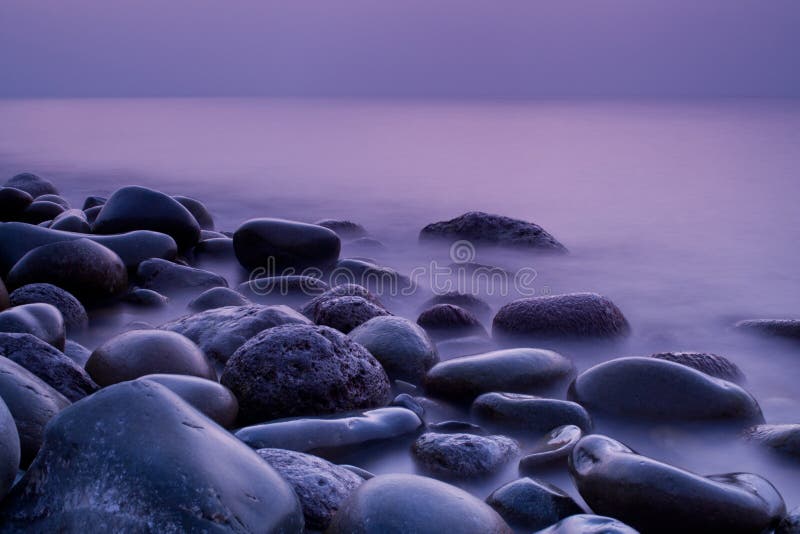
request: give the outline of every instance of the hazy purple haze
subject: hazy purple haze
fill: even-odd
[[[356,0],[311,1],[301,0],[2,0],[0,10],[0,96],[358,96],[395,97],[684,96],[800,96],[800,2],[793,0],[644,0],[540,1],[408,0],[398,1]]]

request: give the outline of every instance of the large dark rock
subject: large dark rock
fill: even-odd
[[[493,332],[495,336],[516,336],[546,338],[613,338],[627,335],[630,330],[628,322],[617,306],[607,298],[593,293],[574,293],[568,294],[519,299],[505,305],[498,311],[493,320]]]
[[[428,432],[418,438],[412,448],[414,456],[424,469],[436,475],[451,477],[473,477],[491,474],[498,470],[520,451],[518,444],[513,440],[504,436],[482,436],[464,433],[447,434]]]
[[[582,406],[573,402],[513,393],[494,393],[481,394],[472,404],[472,412],[477,418],[485,423],[505,429],[523,430],[527,433],[540,434],[565,425],[576,425],[586,432],[591,431],[592,423],[590,416]]]
[[[532,249],[562,253],[568,252],[566,248],[551,235],[538,225],[529,222],[503,216],[474,211],[464,214],[451,220],[432,223],[424,227],[419,234],[420,241],[443,240],[467,240],[474,244],[497,246],[524,249]]]
[[[6,181],[5,186],[15,188],[26,192],[34,198],[44,195],[53,194],[58,196],[59,193],[56,187],[48,180],[32,173],[25,172],[16,175]]]
[[[736,323],[735,328],[741,331],[756,334],[794,339],[800,339],[800,319],[756,319],[754,320],[744,320]]]
[[[33,197],[26,192],[12,187],[0,187],[0,222],[20,220],[24,212],[33,201]]]
[[[327,534],[399,534],[412,532],[416,534],[440,534],[447,532],[462,534],[510,534],[511,530],[501,517],[488,505],[459,488],[430,478],[404,474],[379,475],[363,483],[343,504],[331,523]]]
[[[581,514],[583,510],[569,495],[559,488],[547,482],[526,477],[508,483],[493,491],[486,500],[506,521],[511,526],[529,531],[543,528],[551,525],[566,517],[577,514]]]
[[[161,192],[138,186],[130,186],[117,189],[103,206],[93,224],[93,231],[98,234],[117,234],[137,230],[150,230],[159,232],[172,236],[180,248],[187,248],[196,244],[200,238],[200,228],[194,216],[176,200]]]
[[[126,267],[118,255],[109,249],[88,239],[58,242],[40,246],[24,255],[13,267],[8,276],[9,285],[16,288],[33,283],[50,283],[68,291],[80,299],[91,301],[121,295],[127,288],[128,279]]]
[[[762,424],[748,429],[745,433],[746,438],[751,441],[761,444],[783,453],[797,457],[800,457],[800,424]]]
[[[187,308],[191,311],[195,313],[228,306],[244,306],[251,304],[248,299],[236,291],[227,287],[213,287],[205,291],[188,303]]]
[[[63,319],[59,310],[50,304],[42,303],[20,305],[0,312],[0,332],[11,333],[30,334],[60,350],[64,350],[66,337]]]
[[[644,357],[614,359],[595,366],[580,374],[570,386],[569,398],[581,404],[591,412],[595,411],[612,415],[662,420],[736,419],[747,421],[762,421],[763,417],[757,402],[750,394],[736,384],[715,378],[687,366],[669,361]]]
[[[264,532],[300,532],[303,527],[302,513],[294,492],[266,462],[223,429],[164,387],[149,380],[128,382],[107,388],[64,411],[48,426],[45,442],[37,459],[0,507],[1,532],[10,532],[27,529],[39,532],[85,533],[90,532],[206,532],[221,533]]]
[[[231,391],[217,382],[210,380],[193,376],[173,374],[152,374],[143,376],[137,380],[147,380],[158,383],[167,388],[222,427],[229,428],[234,425],[238,412],[238,401]]]
[[[327,452],[349,448],[374,441],[390,439],[412,433],[422,426],[422,422],[418,415],[408,409],[399,407],[386,407],[359,413],[354,413],[325,417],[311,417],[286,419],[243,428],[236,432],[236,437],[255,449],[268,448],[276,448],[307,452],[323,455]]]
[[[315,297],[304,306],[300,311],[307,317],[313,320],[317,313],[320,306],[327,301],[335,298],[349,296],[360,297],[375,305],[385,309],[385,307],[377,297],[364,287],[359,285],[346,283],[335,286],[326,291],[322,294]]]
[[[602,516],[587,514],[577,514],[566,518],[547,528],[538,531],[534,534],[640,534],[636,530],[615,519]]]
[[[744,376],[738,366],[725,357],[709,353],[687,352],[667,352],[650,355],[654,358],[675,362],[692,368],[714,377],[738,383],[744,381]]]
[[[214,230],[215,227],[213,217],[203,203],[195,199],[182,196],[174,196],[173,198],[191,213],[197,222],[200,228],[204,230]]]
[[[34,200],[24,211],[20,216],[20,220],[26,223],[38,225],[39,224],[44,224],[44,226],[49,226],[49,222],[56,218],[65,211],[63,206],[54,202],[39,200]]]
[[[2,398],[0,398],[0,500],[3,499],[15,480],[19,468],[21,455],[20,446],[20,438],[12,415]]]
[[[68,332],[84,331],[88,325],[88,316],[84,307],[77,298],[62,288],[46,283],[34,283],[17,288],[10,296],[11,305],[17,306],[36,303],[44,303],[52,305],[59,310],[64,321],[65,326]]]
[[[583,432],[578,426],[572,425],[566,425],[554,429],[549,432],[537,443],[528,448],[525,455],[520,460],[519,467],[521,471],[538,470],[540,466],[559,463],[565,463],[567,459],[574,447],[583,436]]]
[[[646,533],[702,532],[761,533],[775,527],[785,512],[785,505],[777,490],[766,480],[754,474],[744,473],[727,474],[704,477],[637,454],[621,443],[602,435],[591,435],[583,438],[575,447],[570,458],[570,472],[581,495],[595,513],[615,517]]]
[[[312,319],[317,325],[326,326],[336,329],[346,334],[375,317],[391,315],[384,308],[369,301],[359,296],[343,296],[326,299],[316,307],[315,314]]]
[[[209,271],[181,265],[162,259],[154,258],[140,263],[137,272],[137,278],[142,288],[153,290],[166,295],[172,295],[184,292],[203,291],[215,287],[227,287],[227,282],[224,277]]]
[[[440,360],[435,346],[423,329],[407,319],[393,316],[382,316],[371,319],[350,332],[348,337],[357,343],[364,346],[381,364],[391,378],[416,383],[422,382],[427,371]]]
[[[0,337],[0,355],[13,361],[28,370],[71,401],[74,402],[100,389],[82,367],[65,355],[40,339],[29,334],[18,334],[2,333]]]
[[[221,383],[230,388],[238,398],[240,405],[240,417],[243,422],[260,422],[283,417],[332,414],[338,412],[378,407],[387,404],[390,399],[390,385],[385,372],[378,361],[362,346],[352,341],[339,332],[327,327],[300,325],[284,325],[264,331],[244,343],[227,362],[221,377]]]
[[[69,209],[57,215],[50,226],[51,229],[71,232],[75,232],[88,234],[91,233],[91,228],[85,214],[82,210],[74,209]]]
[[[315,456],[295,451],[271,448],[264,448],[256,451],[293,489],[298,497],[303,511],[306,529],[324,531],[328,526],[344,500],[348,498],[365,480],[349,470]]]
[[[286,269],[304,269],[310,267],[323,267],[334,263],[338,258],[340,250],[340,239],[335,232],[320,226],[279,219],[262,218],[249,220],[240,226],[233,235],[235,253],[242,266],[251,270],[260,267],[269,270],[273,267],[274,271],[264,275],[297,274],[293,272],[280,273]]]
[[[161,329],[172,331],[183,335],[195,342],[208,356],[224,364],[235,351],[251,338],[262,331],[277,326],[291,324],[311,324],[309,320],[297,312],[285,306],[263,306],[254,304],[242,306],[228,306],[188,315],[162,325]]]
[[[442,339],[475,335],[486,335],[486,331],[478,319],[468,310],[452,304],[437,304],[425,310],[419,315],[416,323],[423,327],[434,339]]]
[[[432,394],[453,399],[470,401],[482,393],[499,391],[515,393],[544,393],[573,376],[574,370],[572,362],[558,353],[547,350],[524,348],[516,348],[496,351],[475,355],[456,358],[437,364],[428,373],[425,380],[426,389]]]
[[[316,222],[313,224],[327,228],[333,231],[343,239],[353,239],[367,236],[368,233],[362,225],[348,220],[325,219]]]
[[[135,379],[150,374],[180,374],[216,380],[216,373],[211,363],[203,352],[191,340],[177,333],[160,330],[133,330],[116,336],[95,349],[86,364],[85,369],[97,383],[104,386]]]

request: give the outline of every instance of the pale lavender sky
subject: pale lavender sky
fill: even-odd
[[[483,97],[657,96],[800,96],[800,0],[258,0],[0,0],[0,96],[258,96]]]

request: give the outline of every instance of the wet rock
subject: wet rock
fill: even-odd
[[[538,443],[533,445],[521,459],[519,465],[521,471],[530,470],[535,470],[541,466],[566,461],[574,447],[583,436],[583,432],[578,426],[572,425],[566,425],[554,429],[546,434]]]
[[[426,371],[438,362],[438,354],[434,345],[424,330],[417,325],[404,318],[392,316],[384,316],[371,319],[349,333],[349,338],[363,346],[379,361],[391,378],[403,380],[413,383],[420,383],[424,379]]]
[[[415,286],[410,279],[391,268],[360,259],[346,258],[337,262],[336,266],[329,274],[330,283],[334,285],[353,284],[363,286],[375,294],[380,295],[400,296],[412,294]]]
[[[581,507],[567,494],[559,488],[547,482],[526,477],[508,483],[493,491],[485,501],[498,512],[509,525],[519,529],[536,530],[552,525],[566,517],[583,513]]]
[[[82,345],[72,340],[67,339],[65,345],[64,354],[81,367],[84,367],[91,354],[91,351]]]
[[[650,355],[654,358],[675,362],[692,368],[714,377],[734,382],[743,382],[744,376],[738,366],[726,358],[715,354],[692,352],[666,352]]]
[[[316,222],[315,224],[329,229],[336,233],[340,238],[349,239],[353,239],[366,236],[368,233],[364,227],[357,223],[347,220],[324,219]]]
[[[580,427],[583,431],[588,432],[593,428],[590,416],[582,406],[573,402],[513,393],[495,393],[482,394],[472,403],[472,413],[480,420],[500,427],[517,429],[536,434],[543,433],[564,425],[574,425]]]
[[[214,259],[234,259],[235,255],[232,238],[223,237],[217,238],[205,239],[199,242],[193,249],[195,256],[202,259],[208,257]]]
[[[163,233],[172,237],[180,248],[187,248],[197,244],[200,236],[200,227],[192,214],[177,201],[161,192],[138,186],[127,186],[119,189],[112,194],[102,208],[93,224],[93,232],[99,234],[117,234],[137,230],[150,230]]]
[[[59,195],[55,194],[44,194],[34,198],[35,201],[45,201],[54,203],[59,205],[65,210],[69,210],[71,207],[68,201]]]
[[[493,320],[493,335],[498,336],[522,336],[546,338],[613,338],[627,335],[630,330],[627,320],[617,306],[607,298],[593,293],[574,293],[569,294],[519,299],[505,305],[498,311]]]
[[[154,308],[167,306],[169,298],[156,291],[150,289],[136,288],[132,288],[128,293],[124,295],[123,300],[130,304],[143,307],[152,307]]]
[[[561,253],[567,252],[566,248],[551,235],[538,225],[528,222],[503,216],[474,211],[464,214],[451,220],[438,222],[427,225],[420,232],[420,241],[443,240],[467,240],[474,244],[497,246],[524,249],[533,249]]]
[[[267,463],[216,424],[164,387],[150,381],[137,380],[109,387],[64,411],[49,425],[41,452],[27,473],[0,506],[1,531],[29,529],[39,532],[299,532],[303,529],[302,513],[294,492]]]
[[[239,291],[252,301],[262,303],[272,303],[283,299],[294,300],[304,300],[322,294],[329,289],[328,284],[317,277],[296,275],[279,276],[256,278],[243,283],[238,286]]]
[[[33,197],[26,192],[12,187],[0,187],[0,222],[19,220],[26,209],[33,201]]]
[[[246,427],[237,431],[235,436],[253,448],[277,448],[317,454],[324,457],[326,452],[350,448],[374,441],[390,439],[412,433],[422,426],[422,421],[413,411],[399,407],[386,407],[368,411],[323,417],[308,417],[292,418]]]
[[[8,491],[11,487],[15,479],[19,468],[21,452],[19,435],[12,415],[2,398],[0,398],[0,500],[5,497]]]
[[[465,433],[479,435],[486,435],[487,433],[483,428],[470,422],[454,420],[448,420],[435,423],[431,423],[427,427],[429,431],[442,434],[456,434]]]
[[[735,328],[741,331],[763,335],[795,339],[800,339],[800,319],[758,319],[756,320],[746,320],[736,323]]]
[[[50,304],[42,303],[20,305],[0,312],[0,332],[11,333],[25,333],[30,334],[60,350],[64,349],[66,337],[64,322],[59,310]]]
[[[254,304],[242,306],[228,306],[188,315],[164,324],[159,328],[182,334],[197,344],[207,356],[220,362],[225,363],[235,351],[251,338],[262,331],[276,326],[288,324],[310,324],[309,320],[297,312],[285,306],[263,306]]]
[[[749,440],[769,447],[777,451],[794,456],[800,457],[800,424],[764,424],[755,426],[745,431],[745,437]]]
[[[415,413],[418,417],[422,418],[425,412],[424,407],[412,396],[406,393],[401,393],[394,398],[390,404],[393,406],[405,407]]]
[[[97,383],[104,386],[135,379],[150,374],[180,374],[216,380],[216,372],[204,353],[189,339],[173,332],[158,330],[133,330],[116,336],[95,349],[86,364],[85,369]]]
[[[87,210],[91,208],[98,207],[102,207],[107,201],[107,197],[97,196],[88,196],[83,203],[82,210]]]
[[[174,199],[190,212],[202,230],[214,230],[215,227],[213,217],[203,203],[195,199],[182,196],[173,196]]]
[[[416,322],[421,326],[435,339],[441,339],[474,335],[486,335],[485,329],[474,315],[465,309],[451,304],[439,304],[431,307],[422,312]]]
[[[28,205],[21,215],[20,220],[26,223],[33,224],[39,224],[47,221],[51,221],[57,217],[65,211],[62,205],[48,201],[43,201],[34,199],[32,203]]]
[[[127,288],[127,271],[121,259],[112,250],[87,239],[79,239],[72,241],[64,241],[43,245],[28,252],[14,266],[7,277],[9,285],[16,288],[33,283],[49,283],[63,289],[85,301],[104,299],[122,294]]]
[[[7,358],[28,370],[72,402],[76,401],[100,389],[82,367],[65,355],[40,339],[29,334],[18,334],[2,333],[0,337],[0,356]]]
[[[0,279],[0,311],[7,309],[10,305],[10,300],[8,292],[6,287],[2,279]]]
[[[530,393],[534,394],[546,392],[566,380],[574,374],[574,368],[572,362],[556,352],[538,349],[519,348],[496,351],[475,355],[456,358],[437,364],[428,373],[425,380],[426,389],[432,394],[453,399],[471,401],[480,394],[496,391],[515,393]]]
[[[342,504],[339,511],[334,517],[327,532],[331,534],[378,534],[412,532],[419,534],[440,534],[445,531],[463,534],[510,534],[511,530],[497,513],[483,502],[457,487],[426,477],[402,474],[378,475],[364,483]]]
[[[391,315],[385,309],[368,301],[362,297],[354,296],[328,298],[318,306],[313,320],[317,325],[326,326],[336,329],[346,334],[350,332],[355,328],[375,317]]]
[[[215,287],[205,291],[186,305],[190,311],[197,312],[229,306],[245,306],[252,303],[238,292],[227,287]]]
[[[539,531],[534,534],[640,534],[636,530],[621,522],[615,519],[602,516],[587,514],[578,514],[566,518],[549,527]]]
[[[379,298],[362,286],[355,284],[341,284],[331,288],[320,295],[314,298],[305,305],[301,311],[306,317],[313,320],[321,304],[330,299],[347,296],[351,296],[360,297],[375,305],[385,309]]]
[[[48,180],[32,173],[25,172],[16,175],[5,182],[4,187],[10,187],[24,191],[34,198],[44,195],[51,194],[58,195],[59,193],[56,187]]]
[[[152,374],[143,376],[137,380],[148,380],[159,384],[167,388],[196,409],[223,427],[230,428],[234,425],[238,412],[238,401],[231,391],[217,382],[210,380],[193,376],[172,374]]]
[[[344,464],[340,464],[340,468],[341,467],[350,471],[358,476],[364,480],[368,480],[375,477],[373,473],[352,465]]]
[[[515,441],[504,436],[481,436],[467,433],[445,434],[429,432],[419,437],[412,447],[412,451],[416,459],[427,471],[441,476],[456,477],[470,477],[487,475],[496,472],[514,456],[519,453],[519,446]]]
[[[236,255],[242,266],[250,270],[260,267],[267,269],[272,265],[277,272],[287,269],[304,269],[310,267],[321,267],[332,264],[337,260],[340,249],[340,240],[334,231],[320,226],[279,219],[262,218],[249,220],[239,227],[234,234],[233,238]]]
[[[711,376],[684,365],[653,358],[634,357],[615,359],[592,367],[577,377],[570,387],[568,397],[582,405],[591,412],[595,411],[618,416],[664,420],[688,420],[733,419],[749,421],[763,421],[760,409],[755,399],[738,385]]]
[[[137,271],[137,278],[143,288],[153,290],[167,295],[193,291],[202,291],[214,287],[227,287],[227,281],[223,277],[209,271],[181,265],[161,259],[155,258],[141,262]]]
[[[264,448],[256,451],[294,490],[298,497],[304,514],[306,529],[325,531],[344,500],[359,486],[363,483],[364,479],[349,470],[312,455],[288,450]]]
[[[52,417],[64,408],[70,405],[70,401],[32,373],[8,358],[0,358],[0,396],[13,416],[19,436],[21,452],[20,466],[25,470],[38,452],[43,440],[45,427]]]
[[[244,422],[259,422],[284,417],[325,414],[376,407],[388,404],[390,391],[389,381],[383,368],[365,348],[331,328],[305,325],[284,325],[264,331],[244,343],[228,360],[221,377],[221,383],[230,388],[238,398],[240,405],[240,419]]]
[[[17,306],[36,303],[44,303],[52,305],[59,310],[64,321],[65,326],[68,332],[82,331],[88,327],[88,315],[83,305],[70,293],[54,285],[45,283],[36,283],[23,286],[15,290],[10,296],[11,305]]]
[[[780,522],[778,526],[775,530],[775,534],[800,534],[800,507],[796,507],[785,516]]]

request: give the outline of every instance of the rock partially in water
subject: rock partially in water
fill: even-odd
[[[116,234],[138,230],[149,230],[163,233],[172,237],[180,248],[187,248],[196,244],[200,237],[200,227],[192,214],[177,201],[164,193],[140,186],[128,186],[119,189],[113,193],[102,207],[93,224],[93,232],[99,234]]]
[[[15,288],[34,283],[49,283],[62,288],[85,301],[104,299],[117,296],[126,291],[128,282],[127,270],[119,256],[109,249],[88,239],[56,242],[38,247],[25,254],[12,268],[7,279],[10,286]]]
[[[271,448],[264,448],[256,451],[293,489],[298,496],[303,512],[306,529],[324,531],[328,526],[341,505],[365,480],[349,470],[315,456],[295,451]]]
[[[248,299],[236,291],[227,287],[214,287],[205,291],[188,303],[187,308],[191,311],[195,313],[218,308],[230,306],[245,306],[252,303]]]
[[[382,365],[390,378],[402,380],[414,383],[421,383],[424,379],[426,372],[439,361],[437,350],[425,331],[417,325],[404,318],[393,316],[384,316],[371,319],[349,333],[350,339],[364,346]]]
[[[523,430],[527,433],[540,434],[565,425],[574,425],[589,433],[592,428],[592,421],[587,411],[579,404],[573,402],[514,393],[500,393],[494,392],[483,394],[476,398],[472,405],[472,412],[474,416],[488,425],[492,425],[506,429]]]
[[[57,194],[43,194],[45,195],[40,195],[34,198],[35,201],[42,201],[51,202],[59,205],[65,210],[69,210],[71,207],[69,203],[66,199],[61,196]]]
[[[104,343],[93,352],[86,364],[85,369],[100,386],[106,386],[152,374],[180,374],[216,380],[216,372],[204,353],[191,340],[177,333],[161,330],[134,330],[117,335]]]
[[[572,293],[568,294],[518,299],[505,305],[498,311],[493,320],[493,335],[503,337],[572,338],[614,338],[628,335],[630,329],[629,324],[619,308],[607,298],[594,293]]]
[[[69,209],[56,216],[50,226],[51,229],[72,232],[82,233],[87,234],[91,233],[91,228],[85,214],[82,210],[74,209]]]
[[[512,481],[493,491],[485,501],[496,510],[510,526],[529,531],[547,527],[569,516],[583,513],[581,507],[567,494],[559,488],[545,481],[525,477]]]
[[[800,458],[800,424],[762,424],[748,429],[745,433],[745,437],[749,440],[766,446],[783,453]]]
[[[107,197],[92,195],[87,197],[84,201],[82,208],[83,211],[96,207],[101,207],[108,201]]]
[[[351,284],[363,286],[376,295],[403,296],[413,293],[415,285],[410,279],[391,268],[379,265],[363,259],[346,258],[337,262],[336,266],[329,274],[329,280],[332,285],[340,285]]]
[[[527,348],[518,348],[495,351],[476,355],[455,358],[438,364],[429,371],[425,380],[426,389],[432,394],[457,400],[471,401],[480,394],[499,391],[514,393],[544,393],[570,378],[574,372],[574,366],[570,360],[553,351]]]
[[[357,327],[376,317],[391,315],[384,308],[358,296],[343,296],[326,299],[316,307],[313,320],[316,324],[333,328],[347,334]]]
[[[587,514],[578,514],[566,518],[547,528],[538,531],[534,534],[639,534],[638,531],[615,519],[603,516]]]
[[[10,303],[14,306],[37,303],[44,303],[52,305],[60,311],[66,328],[68,332],[76,332],[84,330],[88,327],[88,316],[84,307],[77,298],[62,288],[46,283],[34,283],[17,288],[10,296]]]
[[[52,182],[33,173],[25,172],[16,175],[5,182],[4,187],[10,187],[24,191],[34,198],[49,194],[58,195],[59,192]]]
[[[202,230],[214,230],[215,226],[213,217],[203,203],[193,198],[182,196],[173,196],[174,199],[190,212]]]
[[[418,534],[440,534],[447,532],[462,534],[510,534],[511,530],[501,517],[488,505],[457,487],[426,477],[402,474],[378,475],[363,483],[341,507],[331,523],[327,534],[397,534],[411,532]]]
[[[254,304],[242,306],[227,306],[188,315],[164,324],[159,328],[182,334],[197,344],[206,355],[222,363],[226,362],[234,352],[248,340],[260,332],[276,326],[288,324],[311,324],[309,320],[297,312],[285,306],[265,306]]]
[[[519,465],[521,471],[535,470],[544,465],[559,463],[565,463],[574,447],[583,436],[583,432],[578,426],[572,425],[566,425],[554,429],[546,434],[539,442],[531,447],[526,451],[526,455],[521,458]]]
[[[310,267],[324,267],[335,263],[338,258],[341,244],[338,235],[333,231],[321,226],[280,219],[261,218],[249,220],[240,226],[233,235],[235,253],[242,266],[250,270],[260,267],[269,270],[273,268],[272,275],[286,269],[304,269]]]
[[[304,301],[314,296],[324,294],[329,288],[328,284],[322,280],[312,276],[292,275],[290,276],[275,276],[251,279],[239,285],[238,290],[249,299],[255,302],[267,304],[285,300],[292,301]]]
[[[592,367],[577,377],[570,387],[568,396],[589,410],[618,416],[659,420],[695,420],[732,419],[746,421],[764,421],[756,399],[738,385],[711,376],[684,365],[665,360],[643,357],[631,357],[611,360]]]
[[[82,345],[72,340],[67,339],[63,353],[81,367],[84,367],[91,354],[91,351]]]
[[[150,381],[138,380],[111,386],[64,411],[49,425],[41,452],[29,470],[0,506],[1,530],[7,532],[29,529],[39,532],[209,532],[218,533],[251,532],[300,532],[303,528],[302,510],[293,491],[274,470],[255,453],[166,388]]]
[[[424,307],[429,308],[441,304],[451,304],[460,307],[469,311],[479,318],[488,318],[491,313],[491,307],[484,301],[476,296],[456,291],[452,291],[436,295],[425,302]]]
[[[486,331],[478,319],[471,313],[465,309],[451,304],[437,304],[425,310],[419,316],[416,323],[423,327],[434,339],[440,339],[478,335],[486,335]]]
[[[102,209],[102,205],[92,207],[83,210],[88,222],[91,224],[93,224]]]
[[[19,220],[26,209],[33,201],[33,197],[26,192],[12,187],[0,187],[0,221],[4,222],[9,221],[15,221]]]
[[[442,422],[431,423],[427,425],[427,429],[431,432],[443,434],[458,434],[465,433],[479,435],[487,435],[487,432],[481,427],[470,422],[455,420],[440,421]]]
[[[518,444],[508,437],[496,435],[485,436],[463,433],[447,434],[428,432],[419,437],[412,447],[412,451],[416,459],[427,471],[440,476],[464,478],[493,474],[520,452]]]
[[[197,258],[203,259],[207,257],[212,259],[221,260],[235,260],[235,255],[232,238],[222,237],[201,240],[194,248],[193,252]]]
[[[33,303],[20,305],[0,312],[0,332],[11,333],[30,334],[54,347],[60,351],[64,349],[65,345],[66,335],[64,322],[60,312],[52,305],[44,303]]]
[[[644,532],[653,533],[696,532],[758,533],[768,531],[776,526],[785,512],[785,505],[777,490],[766,480],[754,474],[736,473],[704,477],[637,454],[621,443],[599,434],[583,437],[570,456],[570,472],[581,495],[592,510],[599,514],[615,517]]]
[[[367,236],[369,234],[362,225],[348,220],[325,219],[316,222],[315,224],[329,229],[336,233],[340,238],[349,239],[354,239]]]
[[[310,319],[314,318],[320,305],[330,299],[347,296],[353,296],[360,297],[375,305],[385,309],[378,297],[373,294],[363,286],[348,283],[335,286],[309,301],[301,310],[304,315]]]
[[[217,382],[210,380],[193,376],[172,374],[150,374],[142,377],[137,380],[148,380],[160,384],[168,389],[221,426],[227,428],[233,427],[238,413],[238,401],[231,391]]]
[[[40,339],[29,334],[18,334],[2,333],[0,337],[0,355],[18,364],[35,375],[71,401],[74,402],[100,389],[82,367],[65,355]]]
[[[25,209],[20,218],[21,221],[35,225],[51,221],[56,218],[65,211],[63,206],[54,202],[33,199],[35,200]],[[48,222],[45,226],[51,226]]]
[[[735,328],[744,332],[748,332],[756,334],[794,339],[800,339],[800,319],[757,319],[753,320],[744,320],[736,323]]]
[[[397,406],[406,408],[414,412],[418,416],[422,418],[425,412],[425,409],[419,401],[407,393],[401,393],[394,398],[390,404],[393,406]]]
[[[775,534],[800,534],[800,507],[796,507],[788,513],[786,515],[781,521],[775,530]]]
[[[10,300],[8,292],[4,282],[0,277],[0,311],[4,310],[10,307]]]
[[[3,499],[12,485],[19,469],[21,452],[19,435],[12,415],[2,398],[0,398],[0,500]]]
[[[740,383],[744,380],[744,376],[738,366],[725,357],[709,353],[687,352],[667,352],[650,355],[653,358],[670,361],[690,367],[713,377],[719,378],[730,381]]]
[[[169,297],[151,289],[136,288],[132,288],[129,292],[124,295],[123,300],[128,303],[136,306],[156,308],[165,307],[169,302]]]
[[[163,294],[170,295],[194,291],[200,292],[215,287],[227,287],[227,282],[224,277],[212,272],[204,270],[181,265],[161,259],[154,258],[143,262],[139,265],[137,272],[137,278],[143,288],[153,290]]]
[[[331,328],[305,325],[286,325],[269,329],[255,336],[242,345],[227,362],[221,377],[221,383],[230,388],[240,401],[240,419],[244,422],[260,422],[283,417],[332,414],[338,412],[378,407],[387,404],[390,399],[390,384],[385,372],[378,361],[363,347]]]

